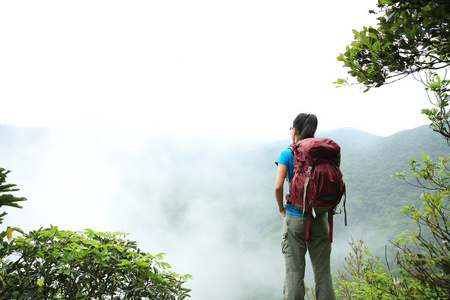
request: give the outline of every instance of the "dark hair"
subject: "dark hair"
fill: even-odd
[[[301,113],[295,118],[293,122],[293,126],[298,132],[300,136],[300,139],[313,138],[316,131],[318,123],[317,117],[313,114],[309,114]]]

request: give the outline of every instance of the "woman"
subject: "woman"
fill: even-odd
[[[284,255],[286,272],[283,295],[285,300],[290,299],[304,299],[305,293],[304,278],[306,261],[305,260],[306,252],[309,252],[312,266],[314,272],[316,299],[321,300],[332,300],[336,299],[334,293],[330,268],[331,243],[329,241],[329,229],[328,220],[326,214],[319,215],[315,218],[311,218],[309,241],[305,242],[306,224],[306,220],[307,216],[293,206],[289,205],[283,206],[284,193],[283,188],[285,178],[289,183],[293,176],[294,167],[292,154],[290,148],[283,149],[275,162],[278,166],[275,187],[275,195],[279,210],[283,218],[282,251]],[[318,122],[317,117],[313,114],[305,114],[301,113],[294,120],[290,132],[291,139],[294,143],[307,138],[313,138],[316,130]]]

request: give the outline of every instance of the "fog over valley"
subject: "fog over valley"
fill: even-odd
[[[94,130],[65,130],[46,127],[18,127],[2,125],[0,129],[0,166],[11,171],[6,182],[17,184],[20,191],[15,194],[28,198],[22,203],[23,209],[5,208],[8,213],[2,226],[20,227],[26,231],[57,224],[61,229],[80,230],[87,228],[99,231],[118,231],[130,233],[129,238],[136,241],[141,250],[156,254],[162,252],[166,253],[164,258],[177,273],[194,275],[186,286],[192,289],[192,299],[262,299],[266,297],[280,298],[284,279],[284,260],[280,248],[282,224],[273,193],[276,169],[274,162],[279,152],[289,145],[289,140],[273,142],[215,137],[140,134],[103,134]],[[398,211],[404,203],[414,201],[420,193],[389,176],[407,168],[407,160],[421,151],[442,151],[447,144],[424,126],[387,137],[380,137],[349,128],[317,133],[334,138],[342,146],[342,169],[347,186],[347,206],[349,226],[344,228],[343,214],[335,216],[335,224],[332,262],[334,269],[342,267],[343,258],[349,251],[348,241],[354,238],[364,238],[371,244],[382,246],[394,231],[381,224],[387,219],[397,218],[399,229],[406,223]],[[409,144],[409,138],[421,141],[401,153],[394,148]],[[313,286],[312,271],[308,260],[307,285]],[[382,201],[393,201],[383,193],[393,196],[398,202],[385,207]],[[390,159],[403,165],[382,165]],[[396,191],[404,197],[400,200]]]
[[[259,200],[262,207],[273,207],[257,222],[261,222],[270,214],[277,215],[272,197],[272,186],[260,184],[255,194],[254,189],[264,178],[243,170],[242,157],[251,156],[259,147],[259,142],[245,142],[237,144],[231,140],[178,139],[174,136],[149,136],[137,142],[110,140],[89,132],[59,132],[44,128],[24,128],[2,127],[2,139],[4,143],[0,149],[3,167],[12,171],[8,177],[8,182],[17,184],[21,191],[17,193],[28,198],[21,210],[7,208],[8,214],[3,226],[17,226],[27,231],[55,224],[62,229],[80,230],[87,228],[102,231],[122,231],[130,233],[130,239],[136,240],[140,249],[153,253],[166,252],[165,260],[170,263],[176,272],[193,274],[194,279],[187,284],[193,289],[193,299],[207,299],[212,295],[222,295],[224,299],[238,298],[238,294],[247,286],[280,286],[282,282],[283,261],[280,250],[259,246],[264,240],[265,227],[259,232],[249,225],[249,218],[262,208],[253,208],[255,198],[266,195]]]

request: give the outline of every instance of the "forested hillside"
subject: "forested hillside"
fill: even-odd
[[[277,210],[273,193],[276,168],[274,162],[279,152],[289,145],[289,139],[272,143],[226,139],[210,139],[195,137],[181,139],[171,136],[107,137],[98,132],[55,131],[48,128],[23,128],[0,126],[0,166],[12,171],[9,180],[16,183],[28,200],[21,211],[11,211],[4,225],[16,226],[29,230],[52,224],[65,229],[85,229],[129,232],[144,251],[167,253],[167,259],[178,272],[192,274],[195,279],[188,283],[193,299],[210,299],[211,294],[220,295],[214,299],[254,299],[265,294],[266,299],[280,299],[284,274],[284,263],[280,248],[281,217]],[[423,153],[432,157],[448,153],[448,144],[425,126],[386,137],[380,137],[349,128],[317,133],[334,139],[342,146],[342,169],[347,187],[347,210],[349,227],[343,227],[343,214],[335,216],[335,238],[333,246],[333,262],[335,268],[340,267],[344,256],[348,253],[347,241],[353,238],[365,238],[370,245],[382,246],[391,238],[408,228],[405,217],[398,209],[416,201],[421,191],[408,185],[391,176],[408,168],[408,160]]]
[[[365,238],[373,250],[383,251],[386,240],[394,237],[402,231],[409,229],[410,222],[400,210],[404,206],[419,203],[418,199],[422,191],[392,176],[409,168],[408,161],[414,157],[420,162],[422,153],[436,159],[441,155],[448,153],[448,146],[446,142],[439,134],[435,133],[426,126],[422,126],[414,129],[403,131],[388,137],[379,137],[352,128],[321,132],[316,136],[327,136],[332,138],[340,144],[342,149],[342,160],[341,169],[344,175],[347,191],[347,199],[346,206],[349,226],[344,227],[343,214],[335,216],[335,229],[336,245],[354,238]],[[272,143],[266,147],[262,156],[253,158],[253,164],[258,165],[258,161],[265,161],[264,171],[267,172],[267,185],[272,184],[275,168],[274,161],[278,152],[289,145],[289,140]],[[277,224],[277,214],[270,216],[269,224]],[[276,225],[271,225],[276,229]]]
[[[435,159],[448,153],[448,146],[445,140],[438,134],[433,132],[426,125],[412,130],[404,131],[386,138],[373,145],[351,152],[343,156],[342,170],[345,175],[349,193],[349,212],[351,223],[361,224],[360,228],[363,232],[374,229],[387,238],[392,238],[402,230],[406,230],[409,222],[404,223],[405,215],[398,210],[404,206],[418,203],[418,197],[422,191],[407,184],[398,179],[390,176],[410,168],[407,161],[415,157],[419,162],[423,153]]]

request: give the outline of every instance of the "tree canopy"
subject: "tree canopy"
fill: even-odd
[[[449,28],[450,16],[450,2],[446,0],[378,0],[377,11],[372,10],[370,13],[378,15],[378,28],[364,27],[362,31],[353,30],[354,34],[354,41],[346,47],[346,51],[336,58],[343,62],[345,67],[350,67],[349,74],[368,89],[390,83],[422,70],[435,70],[445,68],[450,65],[450,32]],[[338,79],[336,83],[342,85],[349,84],[348,79]]]

